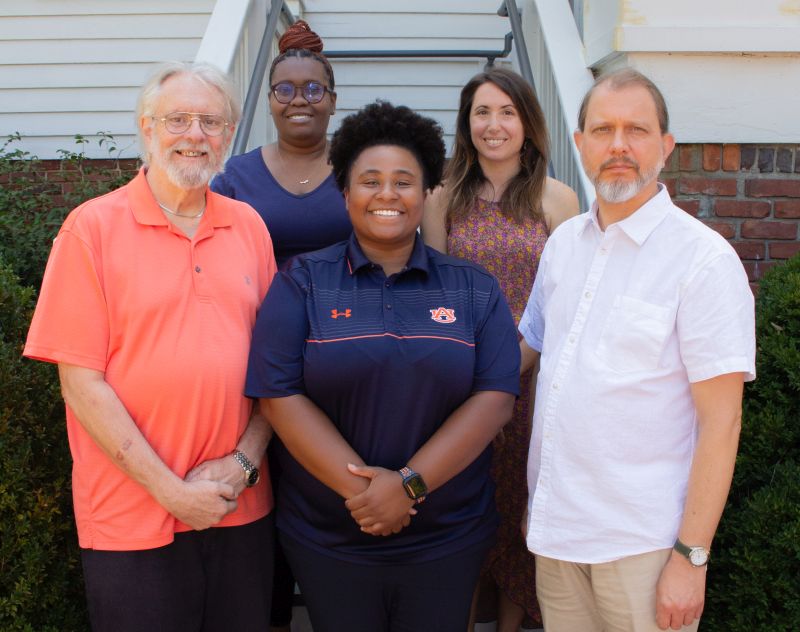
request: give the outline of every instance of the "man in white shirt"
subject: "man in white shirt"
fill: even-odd
[[[657,86],[635,70],[625,69],[599,78],[582,102],[575,139],[586,171],[596,188],[597,202],[591,210],[562,224],[547,241],[529,303],[521,321],[523,365],[540,364],[528,467],[529,501],[525,533],[529,549],[537,555],[537,592],[548,632],[696,629],[704,604],[706,565],[715,531],[728,494],[738,444],[743,381],[755,379],[754,300],[737,254],[722,237],[674,205],[657,178],[676,142],[669,132],[667,107]]]

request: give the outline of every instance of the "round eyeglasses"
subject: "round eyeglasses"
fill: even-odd
[[[298,91],[308,103],[313,104],[319,103],[324,97],[326,92],[330,92],[326,86],[316,81],[311,81],[299,86],[287,81],[282,81],[271,86],[271,90],[277,101],[282,104],[288,104],[293,100]]]
[[[180,134],[186,132],[191,126],[193,120],[198,120],[201,130],[208,136],[217,136],[221,134],[229,124],[223,116],[210,114],[185,112],[174,112],[162,117],[151,117],[155,120],[161,121],[164,124],[167,131],[173,134]]]

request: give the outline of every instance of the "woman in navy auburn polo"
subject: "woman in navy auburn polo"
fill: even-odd
[[[284,444],[278,525],[280,537],[303,592],[315,632],[354,631],[462,632],[466,629],[471,598],[483,557],[492,541],[497,522],[489,473],[491,441],[510,417],[519,386],[519,350],[513,320],[495,278],[477,265],[428,249],[417,235],[426,194],[441,181],[445,149],[438,124],[405,108],[377,102],[346,118],[332,139],[330,156],[338,186],[342,189],[354,230],[349,240],[297,258],[276,277],[258,315],[249,362],[246,393],[255,398]]]

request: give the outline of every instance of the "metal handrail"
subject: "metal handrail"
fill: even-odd
[[[276,32],[279,14],[283,14],[288,24],[293,24],[296,20],[284,0],[271,0],[269,13],[243,106],[241,118],[232,147],[232,155],[238,155],[245,151],[249,137],[262,85],[271,57],[271,44]],[[415,58],[419,57],[438,58],[487,58],[487,66],[492,66],[496,58],[505,58],[511,53],[513,36],[510,31],[504,37],[504,46],[502,50],[475,50],[467,49],[445,50],[391,50],[325,51],[325,56],[330,59],[383,58]]]
[[[511,24],[513,37],[517,43],[517,56],[522,77],[527,81],[532,88],[535,94],[537,92],[523,31],[522,28],[519,9],[517,8],[515,0],[504,0],[496,13],[500,16],[508,18]],[[547,169],[549,177],[555,177],[555,172],[552,159],[548,159]]]
[[[492,66],[496,58],[505,58],[511,53],[513,34],[508,32],[504,37],[504,48],[499,51],[460,49],[450,50],[429,49],[425,50],[370,50],[348,51],[325,51],[325,56],[329,58],[348,59],[373,58],[413,58],[417,57],[448,58],[483,57],[487,58],[487,66]]]
[[[276,32],[279,17],[282,13],[289,24],[293,24],[295,19],[284,0],[272,0],[267,20],[249,85],[243,107],[241,120],[237,130],[232,149],[232,155],[244,153],[250,133],[261,89],[270,59],[272,42]]]
[[[509,18],[512,30],[512,35],[517,43],[517,55],[522,77],[536,90],[531,65],[527,52],[527,48],[522,28],[519,9],[517,8],[515,0],[504,0],[496,13],[500,16]],[[509,11],[509,4],[512,9]]]

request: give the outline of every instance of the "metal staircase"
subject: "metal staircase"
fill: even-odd
[[[582,210],[589,207],[593,190],[583,172],[572,138],[580,98],[591,83],[592,77],[582,59],[582,43],[567,0],[527,0],[522,12],[514,0],[503,0],[497,14],[508,18],[511,30],[505,36],[502,47],[494,50],[454,49],[393,50],[389,49],[354,50],[324,50],[329,59],[366,60],[407,58],[432,60],[461,58],[482,59],[490,66],[498,59],[508,58],[513,49],[516,53],[515,68],[535,89],[545,112],[551,138],[551,174],[578,192]],[[247,147],[262,144],[270,140],[265,124],[267,95],[264,89],[264,78],[274,54],[278,35],[296,19],[285,0],[218,0],[196,59],[214,62],[233,74],[241,86],[247,86],[244,100],[243,115],[233,147],[233,153],[242,153]],[[253,23],[264,24],[259,37]],[[529,51],[525,39],[532,42],[533,50]]]

